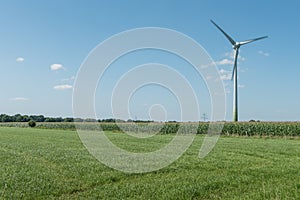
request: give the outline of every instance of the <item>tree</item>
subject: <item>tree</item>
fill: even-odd
[[[74,122],[74,118],[70,117],[67,117],[66,119],[65,117],[63,121],[66,122]]]
[[[46,117],[44,121],[45,122],[56,122],[56,119],[51,117]]]
[[[31,119],[28,123],[29,126],[31,127],[35,127],[36,126],[36,122],[32,120]]]
[[[97,122],[97,120],[96,119],[88,118],[83,121],[85,122]]]
[[[76,118],[75,117],[74,122],[83,122],[84,120],[80,118]]]
[[[22,122],[29,122],[30,120],[29,116],[27,115],[23,115],[22,118]]]
[[[37,122],[44,122],[45,118],[43,115],[32,115],[31,114],[30,119]]]
[[[12,122],[13,121],[11,116],[4,114],[1,119],[1,122]]]
[[[102,122],[116,122],[116,120],[112,118],[108,119],[103,119]]]
[[[22,122],[23,120],[23,116],[20,114],[15,114],[14,117],[14,121],[17,122]]]

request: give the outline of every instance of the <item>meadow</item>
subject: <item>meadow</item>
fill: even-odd
[[[126,174],[107,167],[90,155],[81,142],[76,132],[70,128],[63,129],[57,127],[53,129],[45,128],[34,128],[0,127],[0,199],[300,199],[300,141],[298,137],[260,137],[228,136],[222,136],[211,153],[203,159],[198,158],[199,149],[204,136],[199,133],[190,148],[175,162],[169,166],[158,171],[142,174]],[[172,139],[172,134],[159,134],[143,143],[141,139],[130,137],[118,131],[106,131],[107,136],[117,145],[132,152],[138,148],[146,151],[151,151],[164,145]]]

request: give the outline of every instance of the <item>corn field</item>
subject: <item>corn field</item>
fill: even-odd
[[[202,134],[206,134],[209,126],[209,122],[191,123],[124,123],[86,123],[88,122],[80,123],[66,123],[62,122],[56,123],[48,123],[44,122],[42,123],[37,123],[36,128],[55,129],[59,129],[74,130],[78,129],[85,130],[98,130],[118,132],[154,133],[165,134],[172,134],[177,133],[186,134],[193,133]],[[225,122],[222,132],[223,135],[255,136],[300,136],[300,122],[233,122]],[[28,127],[28,123],[0,123],[0,126],[23,127]]]

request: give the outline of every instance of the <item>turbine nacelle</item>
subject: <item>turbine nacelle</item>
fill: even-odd
[[[232,47],[234,50],[239,49],[241,45],[239,42],[236,42]]]

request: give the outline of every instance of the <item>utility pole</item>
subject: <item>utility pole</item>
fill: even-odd
[[[203,113],[202,120],[203,118],[204,122],[208,119],[206,113]]]

